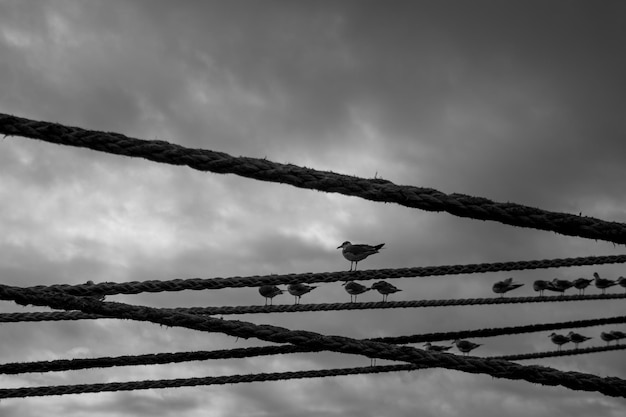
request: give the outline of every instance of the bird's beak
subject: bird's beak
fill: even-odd
[[[337,249],[343,248],[342,247],[342,246],[338,246]]]

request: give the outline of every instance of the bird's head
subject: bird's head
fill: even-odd
[[[350,243],[352,242],[346,241],[341,244],[341,245],[336,248],[338,249],[343,248],[352,244]]]

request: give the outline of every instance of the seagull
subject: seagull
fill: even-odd
[[[601,278],[597,272],[594,272],[593,277],[594,275],[595,281],[595,285],[597,288],[602,290],[602,294],[605,294],[605,290],[615,285],[618,285],[616,281],[604,278]]]
[[[584,295],[585,290],[590,284],[594,279],[588,279],[581,277],[573,281],[574,287],[579,290],[579,295]]]
[[[620,340],[626,338],[626,333],[619,331],[613,330],[615,331],[611,331],[610,333],[614,338],[615,339],[617,344],[620,344]]]
[[[559,280],[558,278],[554,278],[550,283],[549,287],[545,289],[547,289],[552,291],[559,292],[563,295],[566,290],[570,288],[574,285],[573,282],[566,280]]]
[[[369,288],[353,281],[349,281],[342,284],[347,292],[350,294],[351,298],[351,302],[352,302],[356,302],[357,296],[360,294],[370,290],[372,288]],[[354,297],[354,301],[353,300],[353,295]]]
[[[554,344],[558,345],[558,351],[562,351],[561,350],[562,345],[567,343],[570,342],[570,337],[563,335],[553,333],[549,335],[549,336]]]
[[[264,285],[260,287],[259,288],[259,292],[264,298],[265,296],[265,305],[267,305],[267,301],[269,298],[270,302],[270,305],[272,305],[272,300],[275,296],[283,293],[284,291],[273,285]]]
[[[626,289],[626,278],[622,276],[621,276],[616,280],[617,284]]]
[[[468,355],[470,351],[482,345],[483,344],[479,344],[466,340],[461,340],[457,339],[452,342],[452,344],[456,344],[457,348],[466,356]]]
[[[533,289],[538,292],[539,292],[540,297],[544,295],[544,291],[549,288],[551,284],[549,281],[543,280],[535,280],[533,284]]]
[[[431,351],[438,352],[442,353],[447,351],[452,348],[452,346],[434,345],[433,346],[430,342],[426,342],[424,345],[427,351]]]
[[[602,332],[601,335],[601,339],[606,342],[607,342],[607,346],[609,346],[611,341],[616,340],[617,340],[615,336],[612,332]]]
[[[383,302],[387,301],[388,295],[397,292],[401,291],[403,290],[399,289],[393,285],[385,281],[379,281],[374,283],[371,287],[371,289],[375,289],[376,290],[381,294],[383,295]]]
[[[520,287],[525,284],[513,282],[513,277],[506,279],[502,281],[499,281],[494,284],[493,285],[492,289],[494,293],[501,294],[502,298],[506,292],[513,290]]]
[[[292,284],[288,285],[288,292],[295,297],[295,304],[299,304],[302,295],[303,295],[318,287],[300,283],[295,283],[297,284]]]
[[[578,345],[588,340],[592,339],[592,337],[589,337],[570,331],[567,336],[570,340],[572,342],[575,344],[575,349],[578,349]]]
[[[384,246],[384,243],[377,245],[373,246],[366,244],[352,244],[348,241],[346,241],[336,248],[342,248],[342,253],[345,259],[349,260],[351,262],[350,267],[350,271],[352,271],[352,265],[354,262],[354,271],[356,271],[357,266],[358,262],[364,259],[373,254],[378,253],[380,249]]]

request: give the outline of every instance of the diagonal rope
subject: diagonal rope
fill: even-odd
[[[194,278],[188,279],[133,281],[120,283],[107,282],[73,285],[61,284],[46,286],[35,286],[30,288],[36,290],[59,290],[78,296],[101,295],[132,294],[147,292],[154,293],[168,291],[199,290],[213,290],[227,288],[256,287],[263,285],[282,285],[300,283],[323,283],[353,280],[373,280],[481,273],[522,270],[528,270],[565,267],[573,267],[606,264],[626,263],[626,255],[610,255],[523,261],[511,261],[505,262],[435,266],[357,271],[358,272],[335,272],[252,276],[223,278]]]
[[[232,336],[246,338],[253,337],[273,343],[288,343],[307,348],[321,348],[325,350],[342,353],[362,355],[371,358],[376,358],[407,362],[422,366],[460,370],[464,372],[490,375],[494,377],[527,381],[551,386],[560,385],[574,390],[595,391],[609,396],[626,397],[626,381],[618,378],[605,378],[579,372],[562,372],[551,368],[536,366],[523,366],[512,362],[497,360],[487,360],[474,357],[460,357],[456,355],[432,353],[404,346],[400,347],[373,341],[362,341],[340,336],[325,336],[317,333],[299,330],[293,331],[280,327],[267,325],[256,325],[248,322],[224,320],[179,313],[141,306],[134,306],[120,303],[102,302],[92,298],[76,297],[59,292],[47,292],[0,285],[0,299],[11,300],[23,305],[31,304],[61,309],[69,309],[141,321],[148,321],[164,325],[188,328],[203,331],[223,333]]]
[[[297,187],[360,197],[372,201],[396,203],[403,206],[436,212],[445,211],[456,216],[495,221],[508,225],[552,231],[565,235],[604,240],[622,244],[626,243],[626,224],[606,221],[590,217],[548,211],[512,203],[499,203],[483,198],[457,194],[446,194],[433,189],[410,186],[401,186],[380,178],[368,179],[305,168],[290,164],[282,164],[262,159],[243,157],[234,157],[225,153],[201,149],[193,149],[162,141],[150,141],[133,138],[117,133],[93,131],[51,123],[26,119],[0,113],[0,134],[36,139],[52,143],[85,148],[124,156],[139,157],[153,161],[175,165],[185,165],[197,170],[224,174],[229,173],[264,181],[283,183]]]

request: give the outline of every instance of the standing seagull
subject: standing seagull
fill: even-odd
[[[574,287],[579,290],[579,295],[584,295],[585,290],[590,284],[594,279],[588,279],[581,277],[573,281]]]
[[[626,289],[626,278],[622,276],[621,276],[616,280],[617,284]]]
[[[562,351],[561,350],[562,345],[567,343],[570,342],[570,337],[563,335],[553,333],[549,335],[549,336],[554,344],[558,345],[558,351]]]
[[[441,352],[442,353],[452,348],[452,346],[434,345],[433,346],[430,342],[426,342],[424,345],[427,351]]]
[[[389,293],[390,294],[392,294],[403,290],[399,289],[393,285],[385,281],[379,281],[374,283],[371,287],[371,289],[375,289],[376,290],[381,294],[383,295],[383,302],[387,301]]]
[[[520,287],[525,284],[513,282],[513,277],[505,279],[506,280],[500,281],[494,283],[492,289],[494,293],[500,294],[502,298],[506,292],[513,290]]]
[[[589,337],[570,331],[567,336],[570,340],[572,342],[575,344],[575,349],[578,349],[578,345],[588,340],[592,339],[592,337]]]
[[[299,304],[300,302],[301,296],[311,291],[318,287],[300,283],[295,283],[297,284],[292,284],[288,285],[288,292],[295,297],[295,304]]]
[[[483,344],[479,344],[466,340],[462,340],[456,339],[451,343],[456,344],[456,345],[459,350],[466,356],[468,355],[470,351],[482,345]]]
[[[365,286],[360,284],[353,281],[349,281],[342,284],[347,292],[350,294],[351,298],[351,302],[352,302],[356,302],[357,298],[358,295],[365,292],[370,290],[372,288],[368,288]],[[353,295],[354,297],[354,301],[353,300]]]
[[[609,346],[611,341],[616,340],[616,339],[615,335],[611,332],[602,332],[601,335],[601,339],[606,342],[607,342],[607,346]]]
[[[616,340],[616,344],[620,344],[620,340],[626,338],[626,333],[619,331],[614,330],[609,333],[614,337],[614,340]]]
[[[618,285],[616,281],[604,278],[601,278],[597,272],[594,272],[593,277],[594,275],[595,281],[595,285],[597,288],[602,290],[602,294],[605,294],[605,290],[615,285]]]
[[[264,285],[260,287],[259,288],[259,292],[264,298],[265,296],[265,305],[267,305],[267,301],[269,298],[270,302],[270,305],[272,305],[272,300],[275,296],[283,293],[284,291],[273,285]]]
[[[345,259],[349,260],[351,262],[349,271],[352,271],[352,265],[354,262],[354,271],[356,271],[358,262],[364,259],[373,254],[378,253],[380,249],[384,246],[385,243],[373,246],[366,244],[351,244],[348,240],[343,243],[336,248],[338,249],[342,248],[342,253]]]
[[[565,291],[575,285],[572,282],[568,280],[559,280],[558,278],[554,278],[550,283],[550,285],[547,289],[551,291],[560,292],[562,296],[563,295]]]
[[[539,292],[540,297],[544,295],[544,291],[549,288],[551,284],[549,281],[543,280],[535,280],[533,284],[533,289],[538,292]]]

